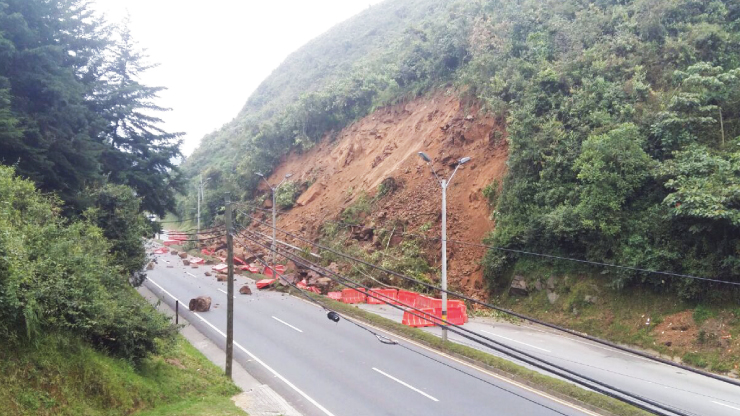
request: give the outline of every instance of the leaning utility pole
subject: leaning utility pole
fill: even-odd
[[[233,345],[233,339],[234,279],[234,262],[232,226],[232,209],[230,197],[230,192],[225,193],[225,220],[227,244],[227,307],[227,321],[226,344],[226,354],[225,373],[227,377],[232,378]]]

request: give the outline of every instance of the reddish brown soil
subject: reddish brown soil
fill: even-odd
[[[277,226],[312,238],[325,220],[337,220],[340,213],[364,192],[370,197],[376,194],[378,185],[385,179],[391,177],[400,185],[398,190],[377,202],[366,223],[391,229],[398,220],[403,221],[407,232],[417,232],[421,224],[432,223],[432,228],[425,234],[435,237],[440,236],[441,216],[441,190],[426,164],[418,157],[417,152],[424,151],[432,158],[438,175],[448,177],[455,160],[465,156],[472,156],[472,161],[460,168],[448,189],[448,238],[479,243],[495,225],[489,218],[490,212],[481,190],[495,179],[501,180],[506,171],[507,149],[503,126],[496,125],[494,119],[481,113],[477,106],[464,104],[456,95],[439,94],[381,109],[342,130],[334,140],[327,138],[305,153],[290,153],[268,180],[276,184],[289,172],[295,180],[311,182],[311,186],[298,198],[296,207],[280,215]],[[483,296],[481,261],[484,249],[462,246],[450,243],[448,247],[450,285],[477,296]],[[428,256],[434,265],[439,265],[440,242],[428,244]]]

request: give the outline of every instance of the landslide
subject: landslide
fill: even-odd
[[[504,126],[497,124],[493,117],[482,112],[479,105],[463,101],[455,95],[438,93],[381,109],[359,120],[341,131],[334,137],[328,136],[307,152],[293,151],[284,157],[269,179],[269,183],[279,183],[288,172],[293,174],[290,180],[311,184],[298,198],[294,207],[281,213],[278,218],[278,227],[306,236],[318,237],[322,223],[340,220],[340,214],[361,199],[376,197],[380,185],[391,178],[398,189],[374,203],[372,211],[361,216],[363,225],[394,229],[399,238],[403,231],[416,232],[425,225],[426,235],[439,238],[441,223],[441,189],[426,164],[418,157],[417,152],[423,151],[431,157],[440,176],[449,177],[456,160],[467,155],[473,160],[460,168],[448,189],[448,238],[479,243],[493,227],[487,200],[482,196],[482,188],[496,180],[500,182],[506,171],[507,149]],[[480,260],[485,253],[482,249],[450,244],[448,248],[450,286],[481,298],[485,297]],[[437,282],[441,248],[439,240],[424,246],[426,258],[438,269],[429,278]],[[386,244],[397,244],[399,240],[393,239]],[[260,190],[266,194],[270,191],[264,187]]]

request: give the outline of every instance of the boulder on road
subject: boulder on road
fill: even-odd
[[[175,250],[171,250],[170,253],[172,255],[177,255],[178,253],[179,252]]]
[[[217,281],[222,282],[224,282],[228,280],[228,276],[226,274],[222,274],[218,273],[216,277],[217,277]]]
[[[152,262],[148,263],[148,264],[146,268],[148,270],[153,270],[154,268],[154,264],[155,263]]]
[[[187,259],[183,259],[183,265],[187,266],[190,265],[190,261]]]
[[[251,295],[252,293],[252,292],[248,285],[244,285],[239,289],[239,293],[245,295]]]
[[[188,256],[187,252],[179,252],[178,255],[181,259],[186,259]]]
[[[211,304],[211,298],[207,296],[200,296],[190,300],[189,305],[189,310],[196,312],[206,312],[210,310]]]
[[[528,294],[528,289],[526,281],[523,276],[515,276],[510,286],[509,293],[514,295],[527,296]]]
[[[204,275],[206,276],[210,276],[213,275],[209,272],[205,272]]]

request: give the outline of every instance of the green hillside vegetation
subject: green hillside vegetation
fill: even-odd
[[[113,358],[90,347],[76,338],[56,333],[42,335],[33,345],[15,346],[0,348],[0,384],[4,386],[0,393],[0,407],[5,415],[71,415],[172,415],[205,416],[209,415],[230,416],[245,415],[229,398],[239,391],[223,374],[221,370],[210,362],[182,338],[160,353],[147,358],[135,366],[124,360]]]
[[[280,156],[292,149],[305,149],[378,107],[452,85],[463,96],[479,100],[507,129],[509,144],[509,170],[492,211],[497,228],[486,242],[498,246],[740,282],[740,4],[731,0],[489,0],[472,1],[398,0],[375,6],[304,46],[264,81],[235,120],[204,139],[201,146],[183,166],[186,175],[203,174],[211,178],[206,215],[213,219],[221,206],[222,192],[228,190],[244,199],[251,199],[257,182],[254,171],[270,171]],[[555,269],[602,274],[616,289],[636,284],[659,292],[670,291],[688,300],[717,300],[739,294],[730,287],[627,271],[620,272],[548,262]],[[485,276],[493,289],[505,283],[519,256],[492,251],[485,257]],[[178,209],[186,213],[195,198],[181,199]]]

